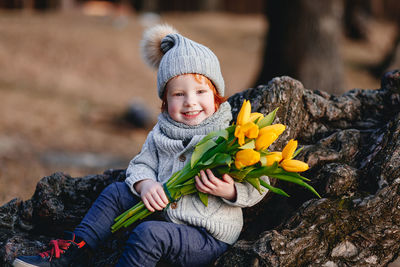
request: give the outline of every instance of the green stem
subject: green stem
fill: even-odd
[[[267,183],[261,179],[258,180],[260,180],[260,184],[264,187],[271,191],[272,192],[288,197],[290,197],[287,193],[280,189],[272,186]]]
[[[135,213],[137,212],[135,211],[143,207],[144,207],[144,203],[141,201],[134,206],[120,215],[114,219],[114,221],[118,221],[122,218],[126,216],[128,214],[132,214],[129,216],[131,216]]]
[[[122,227],[127,227],[139,219],[143,216],[147,214],[145,213],[149,213],[146,215],[150,215],[152,213],[148,210],[146,209],[144,210],[143,210],[137,214],[133,216],[125,222],[117,229],[115,230],[117,230]]]
[[[111,229],[119,229],[120,224],[121,225],[127,220],[135,214],[139,212],[144,209],[146,209],[144,204],[141,200],[140,202],[126,212],[119,216],[115,219],[116,223],[113,225],[112,225]]]

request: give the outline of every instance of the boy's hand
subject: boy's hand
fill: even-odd
[[[158,182],[148,179],[144,180],[141,180],[135,184],[135,188],[138,193],[140,193],[141,198],[145,206],[149,211],[153,212],[156,210],[162,211],[161,210],[166,207],[169,202],[167,197],[161,184]]]
[[[236,189],[234,185],[234,181],[232,177],[227,174],[223,174],[222,179],[215,177],[211,170],[208,169],[204,172],[202,169],[200,172],[200,176],[195,176],[196,187],[199,191],[204,193],[222,197],[228,200],[232,201],[236,201]]]

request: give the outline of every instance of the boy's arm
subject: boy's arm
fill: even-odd
[[[153,137],[153,132],[151,131],[148,136],[144,144],[140,153],[131,160],[126,171],[126,179],[125,181],[135,195],[140,196],[140,193],[135,189],[135,184],[143,180],[148,179],[153,181],[157,181],[157,174],[158,158],[156,148]]]

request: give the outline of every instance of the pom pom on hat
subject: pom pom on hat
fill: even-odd
[[[157,25],[146,30],[143,34],[143,38],[140,45],[141,51],[142,56],[144,60],[150,67],[154,68],[158,68],[161,60],[164,55],[164,52],[161,47],[161,43],[164,38],[169,34],[179,33],[176,29],[171,26],[167,24],[160,24],[162,25]]]

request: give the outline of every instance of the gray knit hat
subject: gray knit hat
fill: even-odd
[[[173,28],[167,25],[157,25],[144,32],[143,39],[141,43],[141,49],[143,58],[151,67],[158,68],[157,80],[158,94],[160,98],[162,98],[166,83],[174,77],[183,74],[194,73],[203,75],[210,79],[215,86],[218,93],[222,96],[224,96],[225,87],[218,59],[214,53],[210,49],[205,46],[195,42],[181,35]]]

